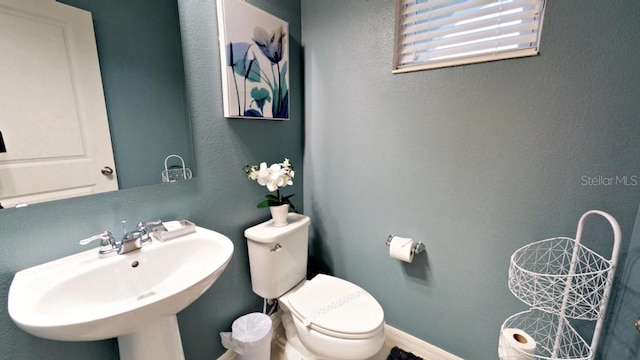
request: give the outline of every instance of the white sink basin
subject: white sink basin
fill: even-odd
[[[196,226],[196,233],[163,242],[156,240],[144,245],[141,249],[126,254],[100,258],[96,248],[20,271],[15,275],[9,291],[8,302],[9,315],[17,325],[30,334],[49,339],[71,341],[98,340],[122,336],[141,331],[163,319],[172,317],[177,326],[175,315],[194,301],[216,281],[230,261],[234,248],[229,238],[214,231]]]

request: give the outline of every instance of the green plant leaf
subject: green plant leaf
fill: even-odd
[[[265,200],[263,201],[259,203],[258,202],[257,208],[265,208],[269,207],[269,200]]]

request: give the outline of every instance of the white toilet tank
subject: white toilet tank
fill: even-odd
[[[275,299],[284,294],[306,278],[308,251],[308,237],[310,220],[307,216],[292,213],[288,215],[288,224],[280,227],[272,226],[272,219],[245,230],[244,234],[247,239],[251,278],[253,292],[265,299]]]

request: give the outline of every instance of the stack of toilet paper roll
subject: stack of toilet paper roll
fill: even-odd
[[[520,329],[514,328],[504,328],[501,332],[499,340],[499,358],[502,360],[535,360],[536,343],[532,336],[531,336],[526,332]]]
[[[389,254],[392,258],[411,263],[413,259],[414,254],[413,249],[414,245],[414,241],[410,238],[401,237],[397,236],[393,236],[389,243]]]

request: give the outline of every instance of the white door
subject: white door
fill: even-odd
[[[6,208],[22,203],[33,203],[118,189],[91,14],[89,12],[58,3],[54,0],[0,0],[0,128],[7,151],[0,154],[0,202]],[[113,175],[104,175],[101,170],[106,167],[114,170]]]

